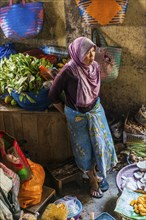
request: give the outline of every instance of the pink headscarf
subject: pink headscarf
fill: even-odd
[[[85,37],[80,37],[76,39],[69,45],[69,52],[71,59],[67,65],[72,71],[73,74],[78,77],[78,84],[77,91],[76,106],[79,107],[86,107],[93,103],[98,96],[100,88],[100,72],[99,65],[95,61],[90,65],[89,66],[84,64],[83,62],[87,53],[92,47],[96,47],[96,45],[89,39]]]

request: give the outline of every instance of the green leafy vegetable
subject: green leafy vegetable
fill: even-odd
[[[40,76],[39,71],[39,65],[43,65],[48,68],[52,68],[53,66],[49,61],[44,58],[38,59],[27,54],[27,55],[21,54],[23,53],[17,53],[19,54],[10,55],[10,57],[8,58],[4,58],[0,60],[0,89],[2,93],[7,93],[7,92],[11,95],[12,91],[14,91],[19,94],[21,94],[20,99],[21,100],[23,100],[23,97],[29,99],[33,104],[34,100],[32,98],[27,95],[27,92],[33,92],[37,94],[40,90],[41,89],[44,82],[44,79]]]

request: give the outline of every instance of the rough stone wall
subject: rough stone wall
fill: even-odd
[[[111,112],[119,114],[124,114],[131,110],[135,110],[141,106],[142,104],[146,104],[146,55],[145,47],[146,43],[145,33],[146,29],[145,24],[145,18],[146,0],[129,0],[127,11],[124,23],[120,25],[104,26],[100,27],[101,30],[107,34],[110,38],[106,38],[108,45],[119,46],[123,48],[122,59],[119,76],[115,81],[108,83],[102,84],[100,98],[101,96],[101,101],[104,107],[107,112]],[[71,6],[73,1],[70,0],[67,11],[70,16],[68,27],[70,34],[68,35],[70,41],[81,34],[90,37],[91,32],[91,28],[87,27],[81,19],[77,17],[77,12],[75,8]]]
[[[124,23],[120,25],[105,26],[99,27],[110,37],[106,39],[109,45],[117,46],[117,45],[123,48],[122,59],[120,70],[120,74],[116,80],[110,83],[102,84],[100,93],[101,101],[106,111],[115,113],[120,114],[126,113],[130,110],[134,110],[138,108],[143,104],[146,104],[146,78],[145,43],[145,33],[146,29],[145,24],[145,18],[146,0],[129,0],[126,17]],[[36,38],[27,40],[22,42],[15,42],[16,49],[21,50],[37,47],[48,44],[49,45],[65,46],[67,47],[70,42],[79,36],[84,35],[90,38],[91,36],[91,27],[87,26],[82,20],[79,15],[79,12],[74,0],[45,0],[45,21],[44,26],[42,31]],[[0,44],[7,42],[8,40],[4,39],[2,31],[0,31]],[[5,3],[10,1],[6,1],[1,1],[0,5],[1,4]]]

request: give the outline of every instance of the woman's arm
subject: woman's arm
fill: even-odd
[[[63,103],[59,102],[61,103],[53,104],[53,105],[59,112],[65,116],[64,111],[64,107]]]
[[[55,108],[64,116],[65,116],[64,111],[64,105],[61,101],[60,96],[64,88],[65,83],[65,79],[64,74],[58,74],[55,78],[51,87],[48,95],[49,99],[52,103]]]

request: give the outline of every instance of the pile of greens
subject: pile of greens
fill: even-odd
[[[49,61],[44,58],[38,59],[27,54],[27,55],[21,54],[23,53],[17,53],[19,54],[10,55],[10,57],[8,58],[4,58],[0,60],[0,84],[1,92],[4,93],[9,93],[11,96],[12,91],[14,91],[19,94],[21,94],[27,92],[33,92],[38,93],[42,87],[43,84],[45,80],[40,76],[39,71],[39,66],[42,65],[48,68],[52,68],[53,66]]]

